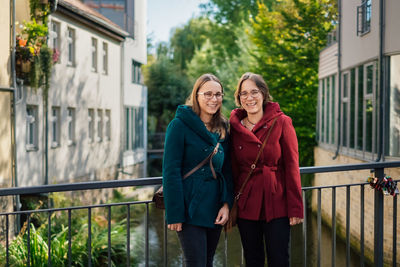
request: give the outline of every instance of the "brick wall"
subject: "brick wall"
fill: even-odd
[[[365,257],[372,261],[374,256],[373,252],[374,242],[374,191],[368,184],[364,188],[364,223]],[[354,171],[316,174],[313,186],[348,184],[365,182],[371,174],[369,170],[364,170],[360,171]],[[360,241],[361,201],[360,186],[350,187],[350,231],[352,247],[358,251],[360,250]],[[384,259],[386,265],[392,263],[393,239],[393,196],[384,196]],[[334,160],[332,159],[335,153],[316,147],[314,151],[315,159],[315,166],[343,165],[350,164],[365,163],[365,162],[346,156],[340,155]],[[346,188],[336,188],[336,216],[337,234],[343,238],[346,238]],[[332,189],[323,189],[321,195],[321,208],[323,221],[331,226],[332,204]],[[391,169],[385,169],[385,173],[395,179],[400,179],[400,168],[395,168]],[[397,231],[397,264],[400,264],[400,231]],[[317,190],[314,190],[312,196],[312,208],[315,212],[317,208]],[[400,222],[399,199],[397,196],[397,226]]]

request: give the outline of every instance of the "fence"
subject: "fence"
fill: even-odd
[[[144,205],[145,221],[144,265],[148,267],[150,258],[149,249],[149,207],[153,203],[149,201],[139,201],[57,208],[0,213],[0,219],[5,218],[5,230],[3,229],[5,248],[4,256],[6,266],[10,266],[10,227],[9,222],[10,216],[26,215],[26,240],[24,240],[27,252],[25,266],[34,266],[31,248],[32,243],[31,236],[31,216],[38,213],[47,214],[47,266],[57,266],[53,261],[53,251],[51,235],[52,219],[52,214],[62,211],[67,213],[68,223],[65,236],[67,247],[67,264],[72,267],[72,250],[73,242],[71,226],[72,216],[72,210],[86,210],[87,218],[87,239],[86,246],[87,266],[93,266],[92,233],[92,210],[96,208],[105,208],[107,212],[107,237],[106,254],[103,265],[111,266],[114,251],[112,237],[113,233],[111,219],[111,207],[126,207],[126,238],[125,261],[127,266],[131,266],[130,244],[131,240],[130,222],[131,218],[131,207],[137,205]],[[57,192],[73,192],[83,190],[106,189],[143,186],[161,185],[162,177],[154,177],[152,178],[142,178],[130,180],[120,180],[100,182],[90,182],[70,184],[51,185],[20,188],[8,188],[0,189],[0,196],[13,196],[29,194],[39,194]],[[346,203],[346,267],[350,264],[350,229],[349,224],[351,187],[360,187],[362,192],[360,202],[364,203],[364,187],[369,183],[362,183],[337,185],[333,186],[303,187],[303,197],[306,204],[307,192],[317,190],[317,258],[316,265],[321,266],[321,190],[332,190],[332,266],[336,266],[336,204],[335,193],[337,188],[345,187],[347,199]],[[382,267],[384,262],[383,253],[383,234],[384,216],[383,193],[376,191],[374,197],[374,266]],[[384,169],[400,167],[400,161],[394,162],[372,163],[324,167],[305,167],[300,170],[302,174],[311,173],[325,173],[343,171],[350,171],[374,169],[377,178],[382,179],[384,175]],[[396,267],[397,255],[397,196],[393,196],[393,226],[392,265]],[[297,248],[302,250],[302,260],[303,266],[309,266],[307,255],[308,242],[307,235],[307,215],[303,225],[303,247]],[[360,227],[362,228],[360,241],[361,251],[360,260],[363,267],[365,262],[364,251],[364,207],[362,203]],[[163,235],[163,265],[167,267],[167,231],[164,224]],[[228,256],[226,252],[223,265],[226,265]],[[305,215],[309,210],[305,204]]]

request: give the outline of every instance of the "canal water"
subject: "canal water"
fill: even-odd
[[[149,209],[149,266],[163,266],[163,242],[164,236],[163,211],[155,208],[151,203]],[[239,234],[236,226],[233,231],[226,236],[223,231],[219,242],[214,261],[214,266],[229,267],[241,266],[242,258],[242,254]],[[142,214],[130,211],[134,218],[136,227],[133,227],[131,237],[131,248],[133,260],[135,266],[145,266],[145,216],[142,208]],[[317,266],[317,242],[318,238],[316,217],[308,211],[307,240],[307,266]],[[291,266],[303,266],[303,240],[302,225],[292,227],[291,232]],[[179,242],[176,233],[168,230],[167,235],[168,244],[167,249],[168,266],[182,266],[182,256]],[[332,248],[331,229],[322,224],[321,237],[321,266],[331,266],[331,254]],[[346,266],[346,244],[337,237],[336,244],[336,266]],[[350,267],[360,266],[360,257],[351,250],[350,261]],[[224,256],[227,252],[227,257]]]

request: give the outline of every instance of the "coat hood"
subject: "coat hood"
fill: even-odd
[[[217,144],[218,140],[215,134],[213,134],[207,130],[206,126],[205,126],[203,121],[200,118],[193,110],[190,106],[184,105],[179,105],[176,112],[175,118],[180,119],[187,127],[191,129],[208,143],[209,143],[215,146]]]
[[[259,129],[266,126],[267,125],[269,125],[271,120],[278,116],[284,115],[283,114],[283,113],[280,109],[280,107],[278,103],[274,102],[267,102],[267,103],[264,108],[264,114],[262,118],[254,127],[252,131],[255,132]],[[233,127],[236,131],[240,131],[240,133],[243,129],[241,122],[247,115],[247,112],[242,108],[237,108],[239,109],[235,109],[231,112],[230,121],[231,127]]]

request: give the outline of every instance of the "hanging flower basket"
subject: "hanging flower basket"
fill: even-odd
[[[31,62],[29,61],[22,61],[21,64],[21,71],[24,73],[29,73],[31,69]]]

